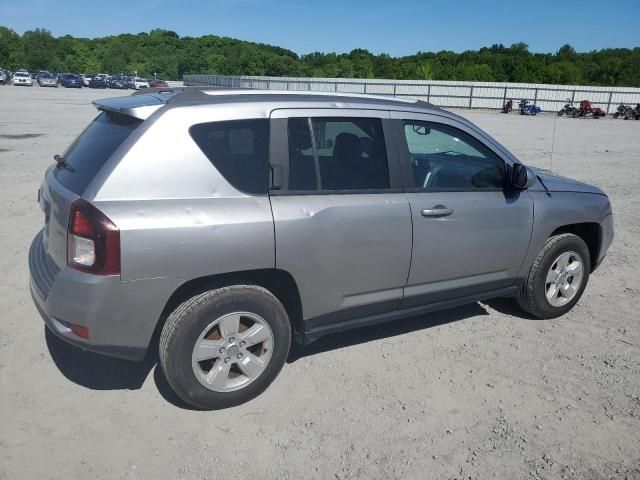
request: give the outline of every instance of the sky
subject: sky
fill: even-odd
[[[520,41],[527,43],[533,52],[554,52],[567,42],[580,52],[605,48],[640,47],[638,23],[640,16],[640,0],[486,0],[482,1],[464,0],[324,0],[320,1],[262,0],[0,0],[0,26],[10,27],[19,33],[39,27],[48,29],[56,36],[68,34],[81,37],[95,37],[125,33],[137,33],[157,28],[172,30],[183,36],[217,35],[280,46],[301,54],[317,51],[344,53],[356,48],[364,48],[376,54],[383,53],[400,56],[422,51],[450,50],[454,51],[475,50],[498,42],[507,46]]]

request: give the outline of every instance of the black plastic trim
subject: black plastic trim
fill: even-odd
[[[419,315],[493,298],[514,296],[518,291],[520,287],[519,281],[518,284],[513,286],[496,290],[486,291],[486,292],[433,303],[412,308],[407,308],[401,310],[397,309],[386,313],[376,314],[348,320],[338,321],[306,330],[300,335],[301,343],[308,344],[324,336],[346,330],[373,325],[390,321],[400,320],[413,317]],[[310,324],[312,319],[303,321],[305,327]]]
[[[513,286],[515,280],[511,279],[506,279],[483,283],[441,291],[425,293],[411,296],[409,297],[405,296],[401,304],[401,309],[414,308],[423,305],[446,301],[470,296],[478,294],[482,294],[488,291],[494,291]]]

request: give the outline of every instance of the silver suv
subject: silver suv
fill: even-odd
[[[537,318],[553,318],[568,312],[581,297],[589,276],[602,260],[614,236],[609,198],[598,188],[523,166],[508,150],[466,119],[423,102],[366,96],[263,91],[174,89],[94,102],[100,114],[47,172],[38,194],[45,226],[34,240],[29,255],[32,297],[51,332],[82,349],[138,360],[150,349],[159,348],[159,362],[172,389],[189,404],[202,409],[222,408],[245,402],[264,391],[284,366],[292,339],[303,344],[329,334],[495,297],[514,296],[522,308]]]

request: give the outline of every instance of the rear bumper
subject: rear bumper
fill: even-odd
[[[45,310],[45,302],[38,294],[31,281],[30,288],[32,298],[37,309],[48,329],[59,338],[68,343],[85,350],[97,353],[129,360],[139,361],[143,360],[147,352],[147,348],[141,347],[134,347],[111,345],[101,345],[84,341],[78,337],[75,337],[68,327],[47,314]]]
[[[175,279],[154,279],[131,281],[122,281],[119,277],[94,275],[81,272],[66,267],[58,269],[45,251],[42,240],[40,232],[32,243],[29,254],[30,288],[34,303],[47,326],[57,336],[67,342],[89,351],[138,361],[144,358],[159,319],[168,299],[178,285]],[[86,327],[89,331],[89,339],[84,339],[75,335],[69,327],[69,323]]]

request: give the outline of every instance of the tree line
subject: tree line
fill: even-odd
[[[524,42],[507,46],[497,44],[477,50],[458,53],[450,51],[422,52],[397,58],[386,54],[375,55],[364,49],[357,49],[344,54],[318,52],[302,55],[280,47],[209,35],[198,37],[180,36],[172,31],[158,29],[146,32],[89,39],[70,36],[55,37],[46,29],[36,29],[20,35],[8,27],[0,27],[0,68],[86,73],[120,73],[131,74],[136,71],[142,76],[176,80],[187,74],[251,75],[436,80],[482,81],[640,87],[640,48],[626,49],[605,49],[578,54],[570,45],[564,45],[556,53],[532,53]]]

